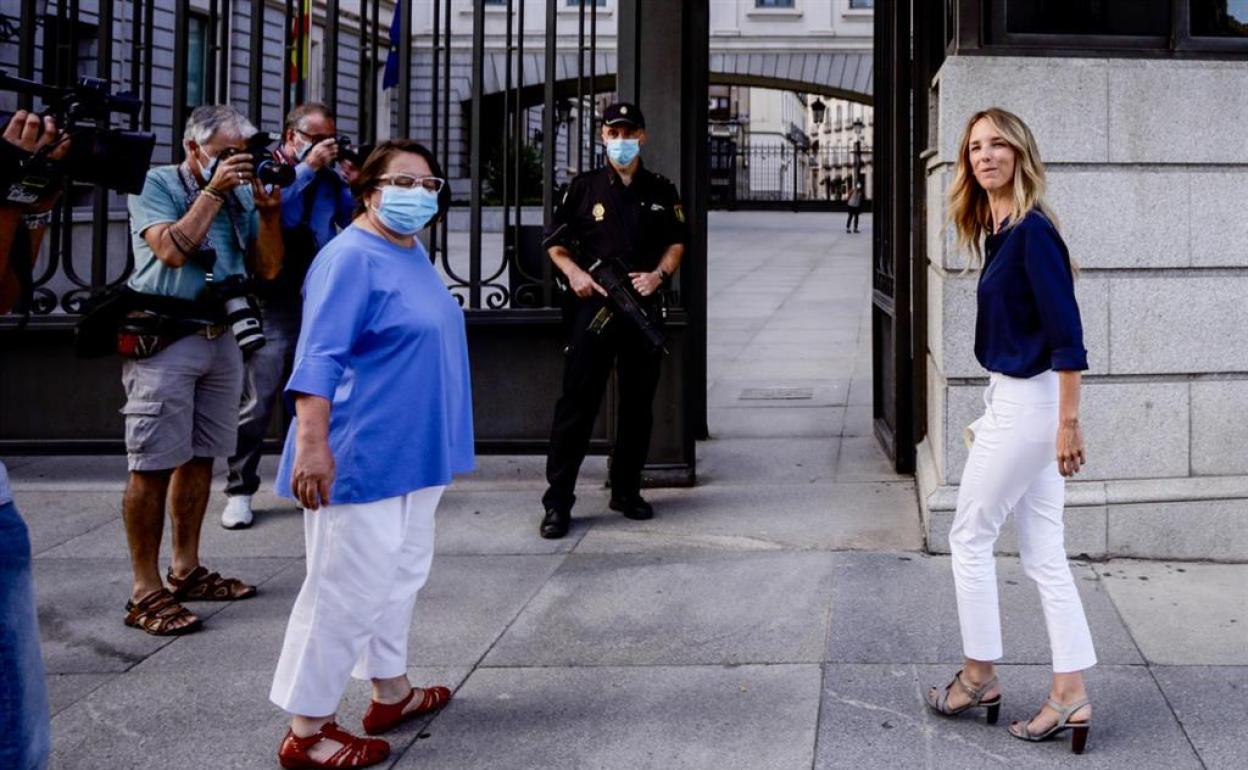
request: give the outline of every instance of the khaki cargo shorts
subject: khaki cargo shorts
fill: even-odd
[[[122,382],[128,397],[124,408],[128,462],[130,471],[151,471],[175,468],[196,457],[228,457],[235,452],[243,373],[242,354],[233,335],[227,331],[211,339],[199,334],[188,335],[152,357],[140,360],[124,360],[122,370]]]

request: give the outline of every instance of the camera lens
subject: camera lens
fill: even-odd
[[[251,305],[246,296],[235,296],[224,301],[224,305],[228,322],[241,350],[246,354],[253,352],[263,346],[265,342],[261,320],[257,311]]]
[[[295,171],[293,167],[287,164],[279,163],[269,159],[265,159],[256,164],[255,173],[256,178],[261,184],[287,187],[295,182]]]

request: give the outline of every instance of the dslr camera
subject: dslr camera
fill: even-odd
[[[295,169],[267,148],[274,140],[268,132],[258,132],[246,141],[246,148],[242,151],[252,156],[253,173],[256,180],[265,185],[283,187],[293,184],[296,177]],[[226,158],[240,152],[231,148],[224,151],[221,157]]]
[[[207,294],[222,304],[225,310],[226,320],[244,355],[249,355],[264,346],[265,342],[261,317],[255,300],[251,295],[249,280],[242,275],[232,275],[219,282],[214,281],[212,274],[207,273]]]
[[[133,117],[142,109],[142,101],[130,94],[112,94],[108,81],[83,76],[75,85],[62,88],[11,76],[0,69],[0,89],[42,98],[47,106],[43,114],[55,119],[63,138],[31,154],[0,140],[0,200],[25,204],[38,200],[66,181],[85,183],[135,195],[142,191],[156,139],[155,134],[107,127],[112,112]],[[67,140],[71,142],[69,153],[58,162],[48,157],[58,143]],[[8,124],[12,113],[0,112],[0,127]]]
[[[373,150],[373,145],[355,145],[352,141],[349,136],[341,134],[336,137],[336,141],[338,149],[338,158],[342,160],[346,160],[361,168]]]

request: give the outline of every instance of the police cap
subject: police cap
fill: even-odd
[[[619,102],[606,107],[603,113],[603,124],[610,126],[629,125],[645,129],[645,121],[641,110],[633,104],[625,102]]]

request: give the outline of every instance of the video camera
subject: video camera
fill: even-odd
[[[246,141],[246,148],[241,151],[251,155],[254,175],[255,179],[262,184],[283,187],[293,184],[296,174],[294,167],[280,159],[267,147],[274,140],[267,132],[258,132]],[[238,153],[230,147],[221,154],[222,159]]]
[[[0,199],[18,203],[31,203],[43,197],[63,180],[92,184],[125,193],[138,193],[142,191],[156,139],[155,134],[106,127],[111,112],[136,117],[143,103],[131,94],[113,94],[107,81],[83,76],[74,86],[57,87],[11,76],[0,69],[0,89],[42,98],[47,106],[42,114],[54,117],[62,138],[47,145],[34,153],[28,153],[0,139]],[[48,157],[59,142],[71,141],[69,153],[56,162]],[[0,131],[8,124],[12,114],[0,111]]]

